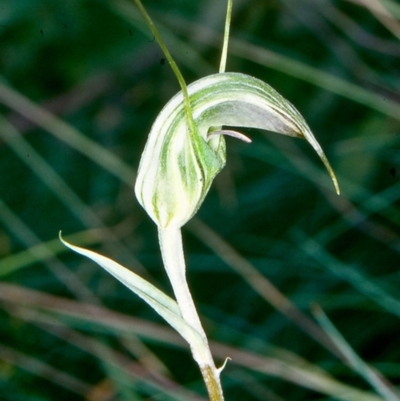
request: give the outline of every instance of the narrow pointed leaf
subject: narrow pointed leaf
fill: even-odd
[[[183,320],[178,304],[171,298],[158,289],[153,285],[123,266],[112,260],[95,252],[72,245],[63,240],[60,232],[60,239],[63,244],[75,252],[84,256],[90,259],[102,267],[147,303],[175,329],[189,344],[198,343],[203,341],[200,334]]]

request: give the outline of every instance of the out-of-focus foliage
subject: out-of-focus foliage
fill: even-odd
[[[378,378],[382,376],[395,386],[400,384],[399,230],[400,164],[400,77],[400,8],[396,1],[326,0],[235,0],[227,69],[253,75],[271,84],[301,111],[336,170],[342,192],[338,198],[322,165],[307,142],[250,129],[245,132],[254,142],[250,145],[227,139],[228,164],[217,178],[196,218],[183,231],[190,284],[218,361],[233,357],[221,376],[227,400],[397,400],[398,392]],[[91,1],[3,0],[0,5],[0,396],[1,400],[205,400],[202,379],[185,346],[144,303],[97,267],[64,248],[56,238],[61,228],[66,240],[101,252],[125,265],[170,293],[162,267],[154,225],[133,197],[135,173],[150,127],[163,105],[180,89],[159,47],[130,0]],[[144,2],[188,82],[218,71],[226,3],[222,1],[149,0]],[[340,339],[328,323],[319,327],[310,312],[310,305],[318,303],[342,335]],[[380,373],[368,376],[370,366]],[[343,337],[351,348],[341,347]]]

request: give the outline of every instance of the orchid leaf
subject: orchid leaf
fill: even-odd
[[[141,298],[148,304],[161,316],[190,344],[203,342],[203,340],[197,331],[184,321],[181,315],[180,309],[176,301],[171,298],[153,285],[125,267],[110,259],[93,251],[78,247],[70,244],[63,239],[60,232],[60,239],[63,244],[75,252],[89,258],[107,271],[133,292]]]

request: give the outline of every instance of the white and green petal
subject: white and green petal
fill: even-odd
[[[270,86],[257,78],[239,73],[219,73],[202,78],[187,87],[193,117],[195,124],[195,132],[191,132],[187,123],[183,96],[181,91],[171,99],[159,114],[151,130],[140,164],[135,189],[136,196],[150,216],[160,228],[178,228],[184,225],[197,211],[204,199],[216,174],[224,167],[226,158],[225,142],[222,134],[237,136],[241,134],[231,130],[220,130],[221,126],[256,128],[305,139],[310,143],[325,164],[338,192],[338,184],[332,169],[322,149],[304,119],[295,107]]]

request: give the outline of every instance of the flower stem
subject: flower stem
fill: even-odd
[[[221,73],[225,72],[226,68],[226,64],[228,47],[230,30],[231,18],[233,2],[233,0],[228,0],[226,18],[224,32],[224,36],[223,45],[220,63],[219,72],[220,73]]]
[[[140,0],[133,0],[142,15],[152,32],[157,42],[161,48],[177,79],[181,88],[184,99],[184,105],[188,124],[191,134],[195,136],[197,131],[195,125],[190,104],[190,101],[186,83],[183,76],[158,31],[151,18],[142,4]]]
[[[214,365],[214,370],[209,366],[201,368],[201,372],[206,385],[210,401],[224,401],[224,397],[222,391],[221,383],[220,382],[219,374]]]
[[[195,343],[190,344],[194,360],[198,363],[209,395],[210,401],[224,401],[219,375],[219,371],[215,366],[208,343],[206,335],[202,326],[190,292],[186,279],[186,270],[180,229],[165,229],[159,228],[158,232],[161,251],[164,264],[183,318],[190,326],[198,332],[203,340],[201,344]]]

